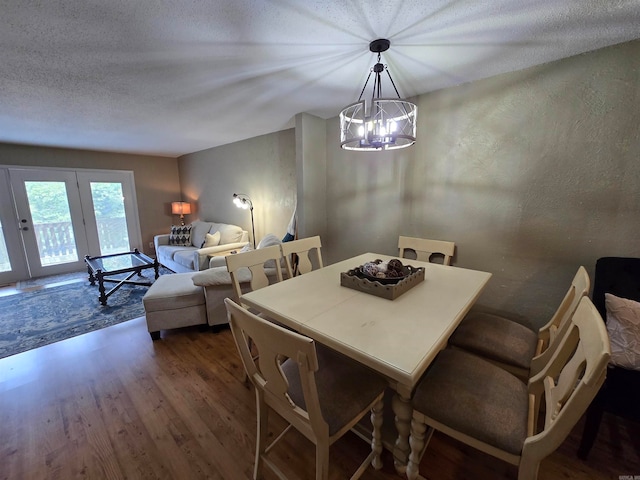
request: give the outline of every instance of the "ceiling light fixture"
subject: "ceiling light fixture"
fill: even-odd
[[[416,105],[401,98],[386,65],[380,63],[382,53],[389,49],[390,41],[386,39],[378,39],[371,42],[369,46],[370,51],[378,54],[378,61],[371,69],[359,98],[357,102],[344,108],[340,113],[341,145],[343,149],[360,151],[385,150],[404,148],[414,144],[416,140],[416,129],[417,109]],[[382,98],[381,73],[386,70],[398,99]],[[373,73],[374,77],[372,98],[369,106],[362,96]]]

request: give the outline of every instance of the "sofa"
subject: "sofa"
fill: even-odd
[[[160,264],[176,273],[189,273],[208,269],[211,256],[218,255],[222,257],[232,251],[239,250],[248,244],[249,236],[247,231],[236,225],[196,220],[189,225],[181,227],[172,227],[172,234],[155,235],[154,242],[156,256]]]
[[[197,272],[162,275],[151,286],[143,298],[143,302],[148,330],[153,340],[159,339],[161,330],[197,325],[208,325],[216,329],[228,322],[224,298],[235,296],[225,258],[221,256],[214,256],[209,263],[210,268]],[[250,291],[252,274],[248,268],[241,268],[236,273],[242,292]],[[258,243],[257,249],[282,243],[275,235],[269,234]],[[271,266],[268,261],[265,265],[265,272],[272,283],[277,280],[275,262]],[[251,250],[251,246],[247,245],[237,251],[240,253],[247,250]],[[285,265],[281,262],[281,271],[286,271]]]

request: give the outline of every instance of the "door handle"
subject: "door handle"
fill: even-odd
[[[23,227],[21,227],[20,230],[24,231],[28,231],[29,229],[29,227],[25,226]]]

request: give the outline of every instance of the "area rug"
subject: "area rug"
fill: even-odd
[[[92,286],[87,281],[49,287],[0,298],[0,359],[12,355],[139,317],[144,315],[142,299],[149,287],[124,285],[109,297],[107,306],[102,306],[98,299],[98,285]]]

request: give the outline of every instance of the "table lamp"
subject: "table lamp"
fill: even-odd
[[[180,201],[176,202],[172,202],[171,205],[172,210],[172,214],[176,215],[180,215],[181,225],[185,225],[184,218],[184,214],[191,214],[191,205],[187,202]]]

